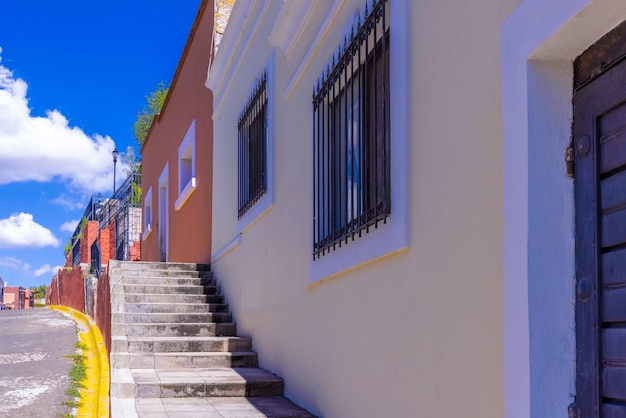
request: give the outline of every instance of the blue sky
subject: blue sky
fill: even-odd
[[[65,0],[6,1],[0,15],[0,277],[11,286],[20,285],[26,287],[50,283],[55,267],[64,264],[63,247],[71,235],[92,193],[108,196],[113,189],[113,165],[111,152],[115,146],[121,153],[134,144],[132,126],[137,114],[144,105],[146,95],[155,89],[160,81],[170,83],[201,0],[111,0],[104,2]],[[118,163],[117,182],[124,176]]]

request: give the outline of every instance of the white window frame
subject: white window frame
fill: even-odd
[[[178,197],[175,203],[175,210],[180,210],[185,203],[197,188],[196,165],[196,122],[194,118],[191,123],[184,138],[181,143],[178,150]],[[185,165],[190,165],[188,178],[183,179]]]
[[[169,194],[169,162],[167,162],[159,178],[158,185],[158,215],[159,222],[158,227],[158,234],[157,245],[159,252],[161,251],[160,238],[164,237],[164,241],[165,262],[169,261],[169,205],[170,201]],[[163,202],[161,202],[161,198],[163,195]]]
[[[275,98],[274,89],[274,54],[272,54],[265,69],[267,74],[266,88],[267,90],[267,127],[266,150],[266,191],[252,207],[250,207],[242,217],[238,219],[237,226],[237,230],[238,234],[246,231],[273,207],[274,201],[274,102]]]
[[[381,225],[347,244],[340,247],[311,262],[310,283],[332,278],[376,260],[404,251],[410,247],[409,172],[409,158],[411,101],[409,96],[410,88],[410,75],[411,61],[409,35],[410,2],[393,2],[389,1],[390,41],[390,115],[391,165],[390,169],[391,197],[391,211],[386,224]],[[353,24],[352,20],[344,27],[344,34],[349,34]],[[321,39],[322,42],[336,42],[338,46],[343,40],[343,35],[340,40]],[[325,20],[331,24],[335,20],[329,17]],[[320,30],[321,34],[327,28],[323,26]],[[331,9],[332,14],[335,9]]]
[[[143,225],[143,229],[142,240],[146,240],[149,236],[153,229],[152,225],[154,221],[153,220],[152,189],[152,185],[148,190],[145,196],[144,200]]]

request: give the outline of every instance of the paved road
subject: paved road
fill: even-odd
[[[43,308],[26,310],[0,311],[0,417],[58,418],[70,410],[61,403],[70,399],[65,393],[69,385],[68,375],[73,361],[64,357],[75,352],[74,344],[78,341],[76,323],[59,312]]]

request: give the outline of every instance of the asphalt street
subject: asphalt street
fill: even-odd
[[[71,400],[65,393],[70,384],[68,376],[73,360],[63,357],[77,352],[74,346],[78,340],[76,323],[59,312],[45,308],[24,310],[8,310],[0,311],[0,417],[30,417],[37,418],[60,417],[71,410],[61,402]]]

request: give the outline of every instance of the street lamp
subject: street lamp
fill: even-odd
[[[112,151],[112,152],[114,167],[113,189],[113,195],[115,195],[116,189],[116,165],[119,154],[119,153],[116,148]]]

